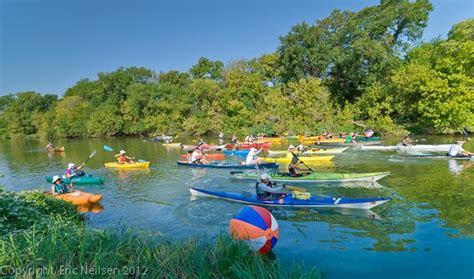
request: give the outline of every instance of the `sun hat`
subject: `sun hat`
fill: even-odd
[[[76,165],[73,163],[69,163],[68,165],[68,169],[70,169],[74,167]]]
[[[126,151],[124,150],[120,150],[119,154],[126,154]]]
[[[263,173],[262,175],[261,173],[260,179],[263,180],[269,180],[270,178],[270,177],[267,173]]]
[[[52,182],[55,183],[56,181],[61,179],[60,176],[56,175],[54,176],[53,177]]]

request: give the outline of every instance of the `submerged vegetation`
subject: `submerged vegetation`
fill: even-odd
[[[99,230],[87,228],[81,220],[80,216],[69,203],[46,196],[39,192],[26,192],[14,193],[1,190],[0,195],[0,227],[1,231],[0,246],[0,263],[2,275],[15,274],[25,277],[35,277],[34,274],[49,277],[61,276],[73,277],[103,277],[107,275],[138,277],[146,275],[154,278],[320,278],[321,274],[316,270],[311,270],[299,265],[294,265],[290,268],[280,267],[279,262],[252,252],[245,244],[233,241],[224,234],[219,235],[213,243],[202,242],[192,239],[182,242],[168,242],[161,234],[122,228]]]
[[[303,22],[292,27],[288,34],[282,36],[275,52],[254,59],[234,61],[227,65],[203,57],[187,72],[158,72],[140,67],[121,68],[109,73],[99,73],[96,80],[81,80],[67,90],[62,97],[26,92],[0,97],[0,137],[10,137],[31,135],[63,137],[139,135],[158,133],[184,133],[194,135],[216,134],[221,131],[242,134],[260,132],[273,134],[352,130],[358,127],[369,127],[385,133],[395,133],[407,130],[434,133],[455,133],[464,128],[473,130],[474,126],[474,72],[472,54],[474,50],[474,19],[465,20],[453,26],[446,39],[437,39],[430,42],[420,42],[432,7],[428,0],[383,1],[378,5],[355,12],[334,10],[329,17],[311,24]]]

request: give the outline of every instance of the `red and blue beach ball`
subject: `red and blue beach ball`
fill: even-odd
[[[264,208],[257,206],[247,206],[239,210],[239,211],[230,222],[229,227],[231,238],[245,241],[250,247],[250,248],[263,254],[269,253],[278,241],[279,233],[278,223],[272,214]]]

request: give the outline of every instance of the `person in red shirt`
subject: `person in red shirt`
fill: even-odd
[[[133,159],[135,159],[134,157],[130,157],[126,155],[126,151],[122,150],[120,150],[119,154],[115,155],[115,156],[117,159],[118,163],[123,164],[129,164],[134,163]]]

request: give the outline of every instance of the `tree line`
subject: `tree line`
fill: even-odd
[[[83,79],[68,89],[62,96],[25,92],[0,97],[0,136],[4,138],[29,135],[55,137],[142,135],[160,133],[199,135],[215,134],[222,132],[244,134],[257,133],[276,134],[333,131],[352,131],[361,127],[368,127],[386,133],[404,133],[408,131],[422,133],[455,133],[464,128],[474,130],[474,19],[463,21],[453,26],[446,39],[436,39],[429,42],[420,42],[432,6],[428,0],[383,0],[380,4],[354,12],[335,10],[326,18],[310,24],[305,22],[295,24],[288,33],[280,38],[280,43],[275,52],[253,59],[233,61],[227,64],[202,57],[188,72],[173,71],[159,72],[140,67],[120,68],[112,72],[99,73],[95,80]]]

